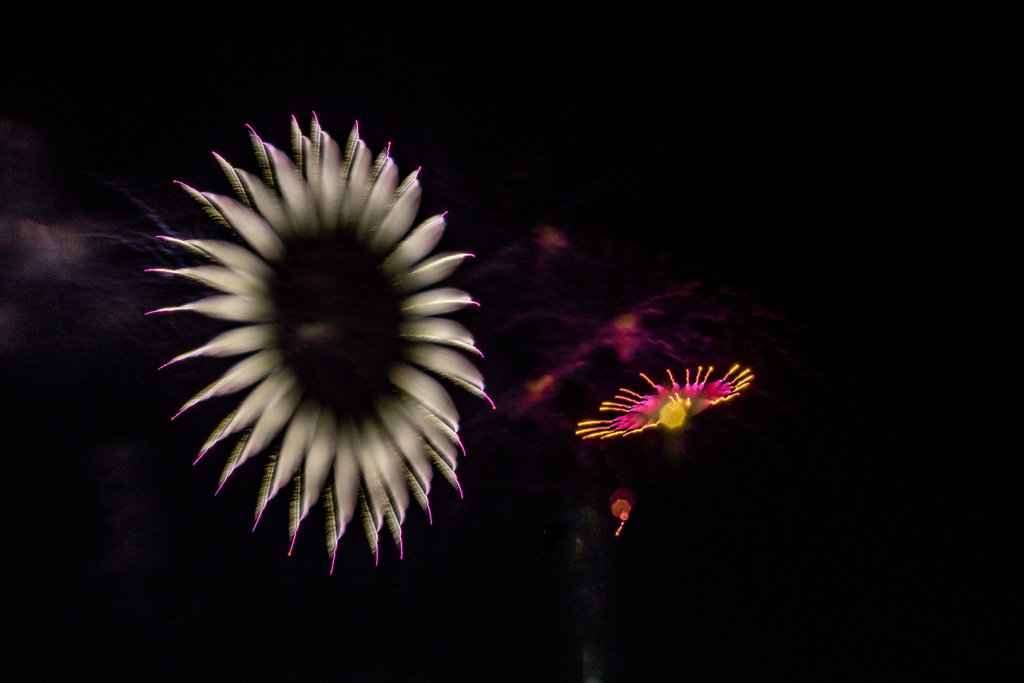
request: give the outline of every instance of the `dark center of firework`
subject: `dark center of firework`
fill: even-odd
[[[275,296],[281,330],[281,345],[310,395],[344,415],[368,408],[373,398],[389,386],[388,372],[399,353],[398,329],[400,318],[397,298],[379,274],[377,261],[360,247],[343,238],[329,241],[312,241],[289,245],[289,253],[280,267]]]

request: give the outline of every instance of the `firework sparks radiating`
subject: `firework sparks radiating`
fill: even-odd
[[[642,395],[625,388],[611,401],[604,401],[598,410],[623,413],[618,417],[608,420],[588,420],[579,423],[576,433],[585,439],[598,438],[605,439],[617,436],[627,436],[660,426],[672,429],[682,426],[688,417],[698,414],[709,407],[731,399],[747,386],[754,377],[747,368],[729,380],[730,375],[738,369],[740,365],[734,365],[721,379],[708,382],[713,367],[709,367],[702,380],[703,367],[699,367],[694,382],[690,382],[690,371],[686,369],[686,384],[680,387],[670,371],[666,371],[672,384],[668,389],[655,383],[644,374],[640,374],[654,390],[654,394]]]

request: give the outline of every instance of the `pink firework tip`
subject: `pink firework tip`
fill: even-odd
[[[680,387],[670,370],[666,371],[672,386],[667,389],[651,380],[647,375],[639,373],[654,389],[653,394],[643,395],[622,387],[612,401],[604,401],[598,410],[623,413],[617,417],[607,420],[586,420],[578,424],[579,429],[575,433],[585,439],[597,438],[605,439],[617,436],[626,436],[662,425],[670,429],[680,428],[688,417],[695,415],[709,407],[729,400],[740,393],[754,377],[748,368],[729,379],[739,368],[737,363],[720,380],[708,381],[714,368],[709,366],[705,372],[703,366],[698,367],[694,381],[691,382],[689,369],[686,370],[686,384]]]

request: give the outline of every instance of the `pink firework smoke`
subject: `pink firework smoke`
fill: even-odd
[[[603,402],[599,410],[624,413],[610,420],[591,420],[580,422],[576,433],[585,439],[624,436],[662,425],[671,429],[679,428],[688,417],[695,415],[711,406],[728,400],[737,395],[754,377],[748,368],[729,380],[730,375],[738,369],[740,365],[734,365],[721,379],[708,382],[713,367],[709,367],[702,380],[700,376],[703,371],[702,367],[698,368],[694,382],[690,383],[690,372],[686,369],[686,385],[680,386],[675,380],[670,370],[666,371],[672,384],[670,389],[656,384],[644,374],[639,373],[655,390],[654,394],[642,395],[625,388],[619,389],[625,395],[615,395],[616,400]]]

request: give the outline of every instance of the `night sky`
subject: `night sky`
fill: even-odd
[[[474,17],[423,4],[390,18],[333,6],[221,15],[169,6],[144,17],[50,16],[5,42],[0,70],[0,442],[8,523],[3,561],[4,667],[13,680],[471,681],[907,680],[954,662],[948,604],[935,602],[932,520],[923,506],[912,432],[897,431],[872,379],[903,308],[907,275],[891,247],[901,230],[889,207],[902,190],[899,116],[913,67],[889,62],[887,40],[840,19],[736,16],[718,20],[634,11],[613,15],[490,10]],[[170,422],[178,407],[232,363],[202,358],[156,372],[165,361],[204,342],[224,325],[192,314],[145,317],[147,311],[199,298],[200,288],[142,271],[199,264],[153,237],[226,237],[172,180],[221,194],[231,191],[209,151],[256,171],[245,125],[287,150],[290,115],[307,130],[312,111],[335,139],[344,140],[355,120],[374,155],[388,143],[402,176],[421,166],[422,217],[449,211],[442,249],[475,253],[450,280],[482,304],[453,316],[473,331],[495,409],[452,386],[468,456],[458,462],[463,498],[436,475],[431,494],[432,525],[414,503],[403,526],[404,558],[384,533],[377,567],[357,520],[342,538],[332,576],[319,505],[304,522],[289,557],[287,495],[279,495],[250,532],[265,456],[247,463],[213,496],[230,445],[221,445],[192,467],[198,448],[238,398],[219,397]],[[709,365],[751,367],[757,379],[739,398],[700,414],[680,433],[655,430],[623,441],[581,442],[572,431],[618,389]],[[632,515],[619,538],[607,498],[622,485],[637,495]]]

